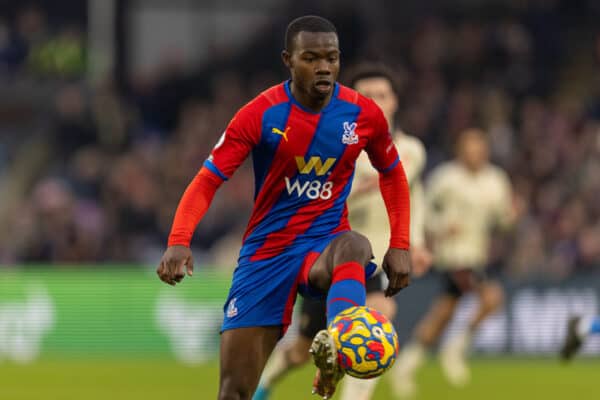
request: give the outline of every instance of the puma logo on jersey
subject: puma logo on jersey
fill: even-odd
[[[283,131],[275,127],[273,128],[272,129],[272,133],[282,136],[286,142],[288,141],[287,134],[290,129],[290,127],[285,127],[287,128]]]

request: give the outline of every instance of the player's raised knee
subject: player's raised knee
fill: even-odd
[[[343,262],[354,261],[358,262],[364,266],[367,264],[372,257],[372,248],[369,240],[363,235],[357,232],[351,231],[341,235],[336,241],[334,256],[334,264],[338,265]]]

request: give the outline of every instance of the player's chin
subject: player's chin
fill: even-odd
[[[318,97],[324,98],[330,95],[333,89],[333,84],[329,82],[317,82],[313,87],[313,93]]]

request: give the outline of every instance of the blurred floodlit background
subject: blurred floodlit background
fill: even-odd
[[[401,107],[397,124],[424,142],[428,153],[426,172],[452,156],[454,139],[465,128],[479,125],[489,133],[493,161],[508,170],[524,212],[512,235],[498,237],[492,245],[492,270],[500,275],[509,292],[505,308],[483,326],[474,346],[477,353],[493,359],[480,368],[492,371],[509,356],[516,375],[550,368],[533,379],[565,382],[563,386],[586,387],[574,374],[549,365],[564,335],[565,322],[571,313],[599,314],[600,288],[600,2],[593,0],[476,0],[382,1],[102,0],[18,1],[0,0],[0,399],[35,399],[105,398],[151,399],[176,385],[184,398],[214,398],[219,324],[241,236],[251,209],[254,186],[250,162],[245,164],[221,189],[192,241],[198,274],[175,290],[162,284],[152,274],[163,250],[178,199],[237,109],[264,89],[288,77],[279,56],[287,23],[295,17],[313,12],[331,19],[339,30],[343,68],[364,60],[382,60],[396,71],[401,81]],[[400,306],[399,333],[405,339],[439,284],[435,276],[427,276],[397,298]],[[422,398],[487,398],[499,388],[483,376],[474,393],[449,392]],[[174,373],[173,386],[155,387],[151,381],[158,365]],[[82,393],[66,377],[78,374],[107,376],[102,386],[79,376]],[[467,297],[451,329],[463,325],[474,303]],[[600,341],[590,340],[583,351],[589,360],[600,356]],[[108,371],[122,371],[133,377],[128,384],[112,379]],[[310,389],[310,371],[289,385]],[[427,376],[435,387],[443,382],[434,372]],[[520,358],[547,357],[541,365]],[[190,378],[181,382],[174,378],[187,374]],[[387,398],[384,386],[378,398]]]

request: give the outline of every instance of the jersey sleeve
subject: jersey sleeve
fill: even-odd
[[[386,172],[394,168],[399,163],[399,157],[386,121],[382,112],[374,102],[370,101],[367,112],[372,115],[371,122],[373,125],[373,131],[365,150],[369,157],[371,164],[380,172]]]
[[[240,109],[230,122],[218,141],[204,165],[208,169],[224,180],[229,179],[240,165],[247,157],[251,150],[259,143],[261,135],[261,122],[263,107],[262,108],[260,98],[257,98]]]
[[[217,190],[224,181],[206,168],[204,166],[188,186],[181,199],[177,208],[168,241],[168,246],[181,245],[189,247],[194,232],[198,224],[205,214],[208,209]]]

